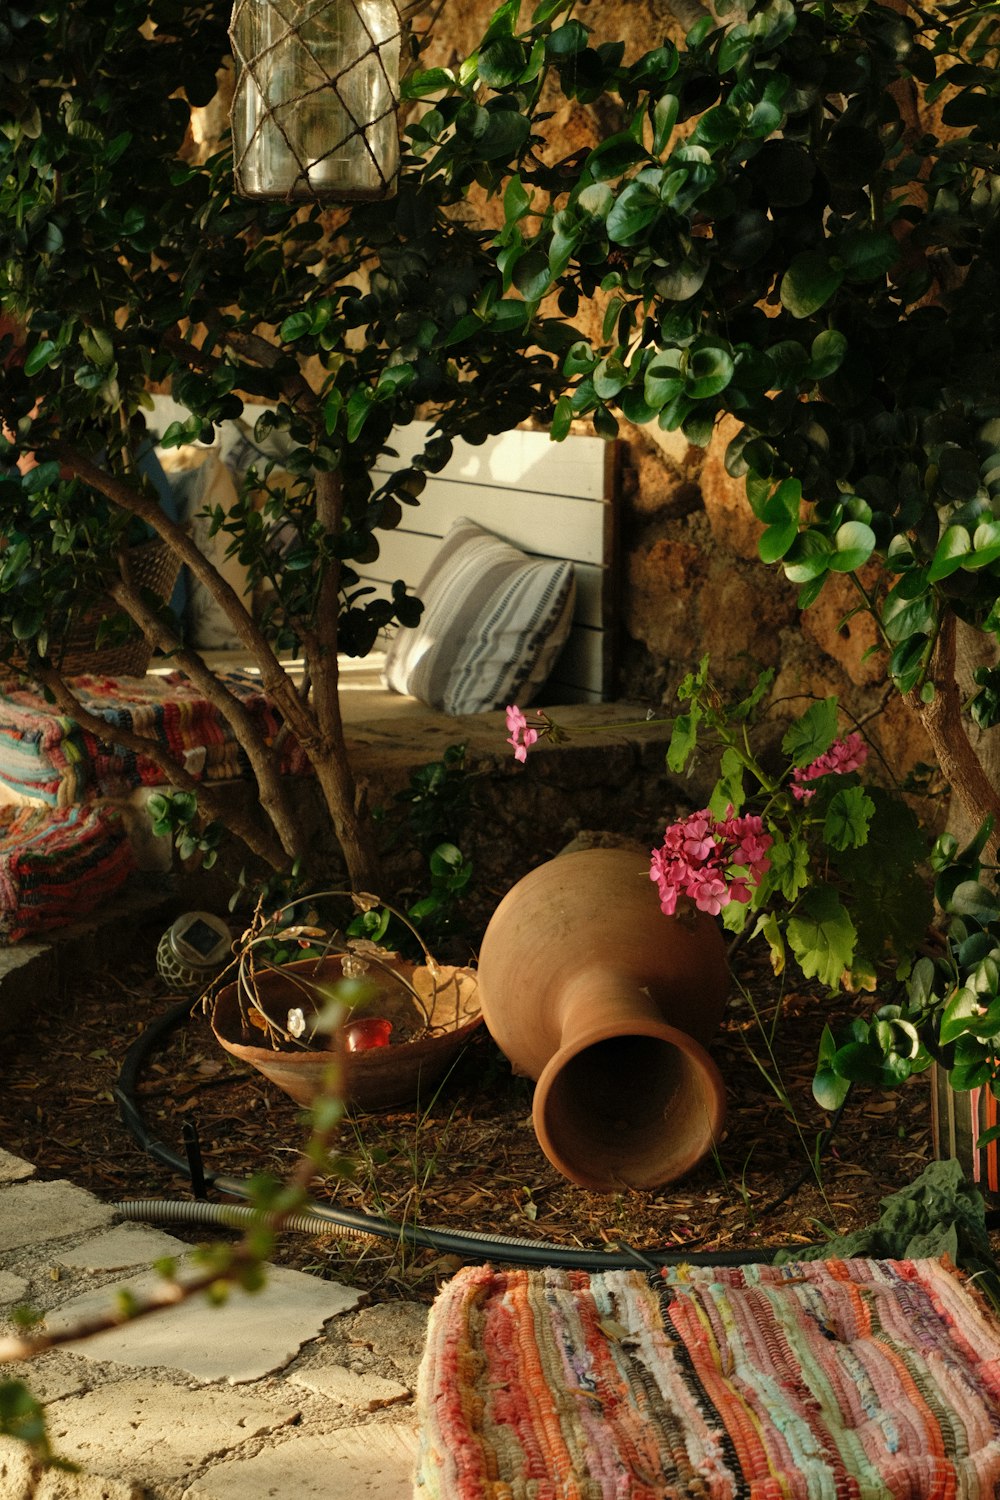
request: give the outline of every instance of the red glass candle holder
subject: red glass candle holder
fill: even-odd
[[[362,1017],[348,1023],[344,1028],[344,1037],[345,1047],[348,1052],[356,1052],[389,1045],[392,1024],[389,1020],[379,1017]]]

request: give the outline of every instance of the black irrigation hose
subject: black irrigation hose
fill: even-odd
[[[476,1260],[495,1258],[506,1263],[586,1270],[633,1269],[638,1265],[652,1271],[665,1264],[735,1266],[772,1261],[780,1247],[761,1248],[745,1251],[679,1251],[654,1248],[639,1250],[625,1246],[618,1252],[576,1249],[523,1238],[471,1233],[457,1230],[425,1229],[416,1225],[395,1223],[382,1217],[311,1202],[295,1217],[331,1227],[328,1232],[384,1239]],[[114,1092],[123,1122],[144,1152],[191,1183],[198,1193],[208,1188],[242,1200],[250,1197],[250,1185],[246,1181],[204,1171],[191,1130],[185,1133],[188,1140],[187,1161],[150,1135],[134,1096],[141,1068],[156,1045],[188,1017],[196,1003],[184,998],[155,1019],[128,1048]],[[120,1211],[161,1220],[196,1220],[203,1207],[205,1221],[226,1222],[226,1205],[192,1203],[182,1212],[172,1212],[170,1201],[150,1200],[118,1204]],[[246,1210],[230,1209],[230,1222],[246,1219]],[[806,1247],[785,1247],[792,1256]],[[310,1232],[322,1232],[310,1222]]]

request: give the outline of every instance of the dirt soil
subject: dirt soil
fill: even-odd
[[[485,1031],[480,1031],[431,1105],[422,1110],[348,1116],[339,1141],[351,1173],[315,1179],[312,1196],[405,1223],[494,1233],[570,1246],[725,1250],[809,1243],[877,1219],[880,1199],[916,1178],[931,1157],[928,1080],[920,1077],[893,1094],[856,1089],[828,1141],[829,1118],[811,1099],[810,1084],[821,1026],[851,1006],[790,982],[780,990],[761,953],[736,955],[734,995],[713,1051],[728,1085],[728,1131],[718,1150],[681,1182],[653,1191],[600,1195],[572,1186],[551,1167],[537,1146],[530,1120],[531,1083],[515,1077]],[[114,1090],[126,1050],[153,1020],[178,1002],[154,974],[155,931],[137,932],[131,960],[82,977],[70,994],[49,996],[6,1043],[0,1101],[0,1144],[34,1162],[43,1178],[65,1177],[109,1201],[143,1197],[192,1198],[190,1184],[147,1156],[122,1122]],[[139,1077],[135,1098],[150,1134],[181,1156],[185,1121],[196,1131],[207,1171],[235,1177],[289,1173],[307,1136],[299,1106],[222,1052],[198,1011],[154,1050]],[[460,1263],[453,1256],[409,1248],[390,1239],[351,1241],[288,1234],[281,1239],[276,1260],[367,1287],[375,1298],[399,1296],[427,1300]],[[170,1226],[182,1239],[205,1240],[216,1231]]]

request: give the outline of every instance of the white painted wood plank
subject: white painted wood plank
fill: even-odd
[[[439,477],[429,481],[417,507],[404,506],[401,524],[396,530],[443,537],[457,519],[465,517],[531,553],[599,564],[606,558],[605,536],[609,523],[607,502],[573,498],[559,495],[524,493],[488,486],[467,487]]]
[[[445,478],[469,485],[487,484],[546,494],[589,499],[609,498],[608,472],[609,446],[602,438],[574,434],[560,443],[553,442],[546,432],[516,430],[489,438],[483,445],[471,445],[458,438],[451,460],[440,473]],[[390,442],[398,457],[382,456],[375,465],[375,472],[388,473],[409,465],[422,451],[431,423],[416,421],[394,432]]]

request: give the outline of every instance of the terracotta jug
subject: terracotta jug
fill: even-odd
[[[705,1047],[720,1020],[729,987],[723,938],[714,920],[702,913],[668,918],[662,913],[644,854],[628,850],[595,848],[560,856],[529,873],[502,899],[485,932],[478,967],[481,1006],[488,1029],[517,1071],[537,1080],[532,1117],[538,1141],[549,1160],[571,1181],[597,1191],[649,1188],[679,1178],[706,1154],[719,1134],[724,1116],[724,1084]]]

